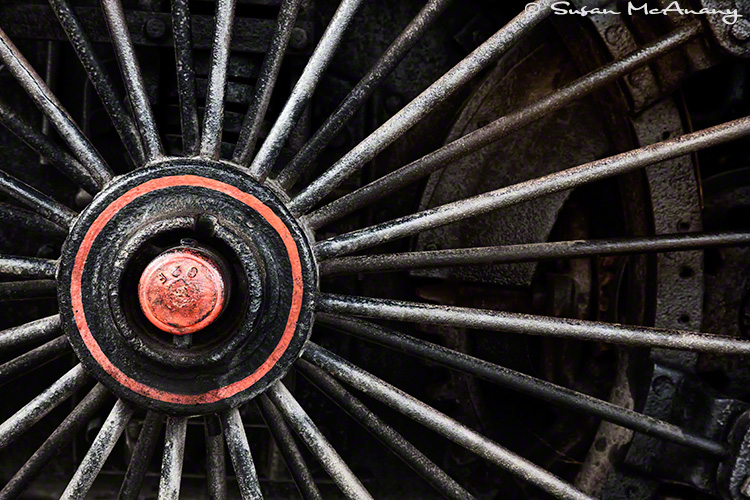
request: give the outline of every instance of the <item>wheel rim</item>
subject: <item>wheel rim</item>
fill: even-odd
[[[618,175],[750,135],[750,119],[745,118],[400,218],[316,241],[316,230],[579,98],[616,81],[638,67],[700,36],[702,27],[691,23],[576,81],[519,112],[507,115],[341,198],[325,203],[331,192],[551,14],[550,1],[537,0],[307,186],[293,190],[302,174],[448,4],[448,0],[431,0],[303,149],[276,176],[271,175],[281,150],[301,116],[362,0],[342,0],[270,133],[253,155],[301,0],[285,0],[232,161],[221,160],[221,136],[235,0],[218,0],[205,117],[199,125],[188,0],[172,0],[172,13],[185,158],[166,157],[120,1],[101,0],[131,109],[126,111],[67,0],[49,0],[137,169],[118,178],[4,32],[0,30],[0,59],[59,132],[70,153],[29,128],[3,107],[0,121],[95,197],[80,214],[0,170],[0,190],[32,210],[15,215],[41,231],[67,235],[60,261],[12,256],[0,257],[0,272],[31,280],[0,284],[0,298],[35,297],[57,293],[60,314],[0,332],[0,349],[43,343],[0,368],[6,381],[68,350],[68,339],[81,362],[0,426],[0,447],[8,446],[47,414],[86,385],[92,374],[98,383],[0,493],[1,498],[17,497],[88,418],[107,402],[108,389],[119,397],[62,496],[84,498],[137,406],[150,409],[119,496],[137,497],[163,419],[167,425],[159,494],[164,498],[179,497],[188,416],[206,415],[210,493],[221,498],[226,488],[223,455],[225,442],[244,499],[263,496],[238,406],[255,398],[304,498],[322,497],[291,432],[302,440],[347,498],[366,498],[370,495],[281,380],[293,365],[448,498],[468,498],[472,496],[348,391],[342,382],[402,413],[505,470],[559,498],[591,498],[572,485],[309,340],[314,320],[359,338],[380,344],[713,456],[725,456],[728,444],[689,432],[667,422],[394,331],[365,319],[442,325],[730,355],[748,355],[750,342],[720,335],[592,322],[374,298],[337,295],[319,291],[318,276],[631,253],[676,251],[750,244],[750,233],[676,234],[655,237],[352,256],[360,251],[493,210]],[[161,341],[129,300],[149,259],[134,267],[130,262],[152,238],[172,238],[171,248],[180,248],[186,234],[204,239],[209,225],[221,248],[234,250],[237,263],[242,302],[226,306],[242,315],[242,321],[218,323],[188,332],[187,340]],[[174,366],[199,370],[201,383],[188,378],[164,383]],[[206,341],[200,360],[184,353],[211,332],[228,336],[221,342]],[[126,232],[141,210],[137,231]],[[249,219],[255,224],[238,230]]]

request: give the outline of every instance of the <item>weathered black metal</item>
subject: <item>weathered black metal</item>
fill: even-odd
[[[12,301],[50,297],[54,297],[57,291],[56,282],[53,280],[34,280],[28,281],[4,282],[0,283],[0,302],[5,301]]]
[[[10,328],[0,332],[0,351],[5,351],[22,347],[31,344],[49,341],[58,336],[61,332],[61,320],[59,315],[55,315],[33,321],[20,326]]]
[[[281,66],[302,0],[283,0],[277,20],[277,25],[262,66],[253,97],[244,119],[233,157],[234,162],[243,165],[249,164],[254,151],[271,98]]]
[[[192,23],[189,5],[189,0],[172,0],[171,4],[172,16],[172,29],[174,41],[176,64],[177,92],[179,97],[181,126],[183,149],[186,156],[191,156],[198,153],[200,145],[200,126],[196,96],[192,33]]]
[[[227,78],[227,65],[229,56],[236,0],[217,0],[216,5],[216,11],[214,29],[214,38],[211,56],[211,65],[208,77],[208,83],[203,128],[201,134],[201,144],[200,153],[204,157],[216,160],[220,159],[224,112],[224,100]]]
[[[133,414],[134,408],[122,400],[118,399],[81,462],[61,497],[70,500],[83,500],[86,496],[119,438]]]
[[[55,408],[62,403],[89,382],[90,378],[83,369],[82,365],[78,364],[13,415],[0,425],[0,449],[6,447],[23,436],[24,432]]]
[[[467,83],[486,67],[500,56],[541,21],[551,14],[550,6],[553,2],[549,0],[538,0],[530,4],[536,7],[528,8],[490,38],[413,100],[293,198],[289,208],[296,214],[303,214],[310,210],[343,181],[363,166],[417,123],[456,90]]]
[[[414,45],[432,25],[452,0],[429,0],[416,16],[404,29],[362,79],[356,85],[333,113],[314,135],[296,155],[292,161],[282,169],[276,179],[282,187],[290,188],[353,116],[396,67]]]
[[[408,441],[400,434],[377,416],[333,378],[322,370],[304,360],[298,360],[296,365],[305,376],[312,382],[328,397],[371,433],[418,474],[447,498],[458,499],[473,499],[474,497]]]
[[[313,315],[312,304],[317,288],[317,275],[309,239],[274,192],[261,186],[231,165],[196,159],[173,160],[139,169],[116,180],[90,204],[78,219],[63,249],[58,298],[66,331],[76,351],[96,377],[122,398],[165,412],[186,415],[206,414],[236,406],[263,391],[266,386],[284,375],[298,355],[310,333]],[[148,321],[137,302],[137,286],[145,265],[166,249],[178,247],[183,238],[190,238],[214,250],[228,262],[233,291],[221,317],[192,336],[190,348],[175,348],[172,337]],[[109,363],[137,383],[115,378],[107,363],[95,358],[80,329],[81,314],[84,310],[86,326]],[[73,271],[80,272],[80,306],[73,307]],[[89,235],[92,223],[106,211],[111,216],[95,235]],[[137,187],[145,194],[120,205],[121,196]],[[83,240],[88,240],[85,261],[79,254]],[[93,269],[108,279],[94,279],[88,270]]]
[[[253,459],[244,428],[238,409],[234,408],[220,414],[222,429],[225,436],[227,445],[239,487],[242,500],[259,500],[263,498]]]
[[[61,321],[59,315],[55,315],[27,323],[23,325],[9,328],[0,332],[0,351],[5,351],[17,349],[29,345],[37,344],[54,339],[61,334]]]
[[[0,6],[0,23],[11,38],[20,40],[24,39],[66,42],[67,38],[51,8],[45,4],[3,2]],[[143,8],[132,8],[128,6],[126,16],[133,44],[139,48],[160,48],[171,49],[173,45],[169,30],[171,17],[169,12],[157,12]],[[231,51],[246,54],[251,53],[258,54],[267,51],[268,42],[273,36],[276,23],[273,19],[245,16],[236,18],[235,29],[244,36],[233,38]],[[75,10],[82,24],[86,27],[89,40],[93,43],[110,43],[111,40],[99,6],[76,5]],[[193,14],[193,45],[196,50],[210,50],[213,38],[214,18],[210,15]],[[163,36],[156,38],[149,36],[148,26],[150,21],[164,27]],[[299,19],[299,28],[308,30],[312,28],[311,18]],[[296,56],[310,51],[306,48],[292,48],[288,51]]]
[[[118,500],[137,500],[139,496],[143,481],[147,472],[156,447],[164,419],[164,416],[154,411],[148,411],[144,420],[143,420],[140,432],[123,480],[118,496]]]
[[[529,124],[562,108],[578,99],[586,96],[626,75],[635,69],[683,45],[701,33],[701,25],[697,23],[687,25],[652,43],[644,46],[632,53],[568,84],[528,106],[498,119],[493,122],[470,133],[417,160],[378,179],[369,184],[322,207],[309,215],[308,220],[313,227],[319,228],[378,199],[430,174],[443,167],[519,130]]]
[[[303,499],[308,500],[322,500],[322,496],[289,428],[280,412],[264,393],[258,396],[257,402],[263,418],[269,428],[276,444]]]
[[[24,464],[21,468],[8,482],[0,492],[0,500],[11,500],[19,497],[23,492],[45,468],[59,452],[73,440],[78,432],[90,421],[104,404],[110,396],[108,391],[101,384],[97,384],[83,399],[44,442],[40,447]]]
[[[368,395],[393,408],[416,421],[497,465],[507,471],[547,492],[557,498],[580,499],[588,499],[592,498],[552,474],[473,431],[460,423],[345,360],[309,341],[303,358]]]
[[[54,279],[56,270],[56,261],[48,259],[14,256],[8,256],[0,255],[0,275],[29,278],[46,279]]]
[[[372,323],[328,314],[318,314],[318,320],[339,330],[365,340],[427,360],[439,363],[449,367],[513,389],[581,412],[590,414],[631,429],[684,445],[719,457],[727,452],[724,444],[691,433],[677,426],[587,395],[507,368],[490,363],[463,353],[430,343]]]
[[[67,236],[68,232],[67,226],[63,227],[54,223],[34,212],[21,207],[4,203],[0,203],[0,221],[12,227],[38,234],[44,234],[53,239],[61,242]]]
[[[648,237],[599,240],[583,240],[537,243],[489,247],[455,249],[333,258],[320,263],[320,275],[377,272],[477,264],[511,263],[628,254],[684,251],[717,247],[750,245],[750,233],[739,232],[735,233],[723,232],[724,233],[681,234],[659,235]]]
[[[65,337],[61,336],[46,343],[1,365],[0,366],[0,386],[4,385],[27,373],[42,367],[48,363],[64,355],[72,352],[69,343]]]
[[[373,498],[339,455],[285,386],[280,382],[276,382],[267,392],[268,397],[282,414],[290,426],[316,457],[322,466],[341,490],[348,499],[369,499]]]
[[[64,205],[56,201],[27,184],[0,170],[0,191],[33,209],[40,215],[46,219],[62,228],[68,228],[77,215],[75,212]]]
[[[215,500],[224,500],[227,496],[226,473],[224,442],[220,419],[215,415],[205,415],[206,464],[209,499]]]
[[[664,160],[681,156],[747,136],[750,132],[750,118],[746,117],[682,136],[568,169],[524,182],[423,211],[391,221],[355,231],[320,242],[316,246],[316,254],[322,259],[353,252],[453,222],[549,194],[569,189],[648,166]]]
[[[112,172],[90,142],[85,137],[74,121],[44,82],[7,36],[0,27],[0,59],[39,108],[56,128],[73,153],[94,178],[100,187],[107,183],[113,176]]]
[[[186,433],[187,427],[187,417],[167,417],[165,440],[158,495],[159,499],[170,500],[179,500],[180,487],[184,457]]]
[[[139,66],[123,9],[120,0],[101,0],[101,4],[110,33],[111,38],[118,60],[134,117],[140,133],[146,161],[151,162],[162,156],[163,148],[141,71]]]
[[[340,4],[298,80],[287,102],[252,162],[249,168],[251,175],[262,181],[267,178],[283,146],[313,95],[316,87],[326,68],[332,59],[343,36],[354,15],[361,4],[363,0],[342,0]]]
[[[16,114],[6,102],[0,100],[0,123],[40,155],[45,158],[65,175],[92,194],[99,192],[99,184],[91,175],[78,161],[43,134],[36,131]]]
[[[124,106],[123,99],[119,96],[109,75],[105,70],[90,41],[80,20],[68,0],[48,0],[89,78],[101,101],[108,113],[117,132],[134,164],[139,165],[144,162],[144,155],[137,129],[129,113]]]
[[[362,317],[450,326],[544,336],[613,343],[625,345],[668,348],[722,354],[743,355],[750,354],[750,341],[712,334],[638,326],[630,326],[601,322],[514,313],[509,312],[382,299],[325,294],[321,294],[317,307],[322,312],[345,314]]]

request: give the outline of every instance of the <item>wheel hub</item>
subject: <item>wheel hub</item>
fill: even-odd
[[[120,396],[146,406],[173,413],[192,414],[216,411],[248,400],[282,377],[300,354],[312,326],[312,293],[318,288],[313,253],[303,228],[286,209],[280,195],[241,174],[234,166],[202,160],[170,160],[121,177],[99,195],[78,218],[65,245],[61,261],[59,298],[65,331],[83,363],[105,384]],[[191,344],[175,342],[175,335],[191,334]]]

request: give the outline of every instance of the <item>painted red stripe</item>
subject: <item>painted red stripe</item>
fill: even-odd
[[[271,209],[253,196],[225,183],[210,179],[192,175],[180,175],[151,180],[128,191],[105,209],[93,223],[86,234],[76,256],[72,272],[71,295],[75,321],[84,342],[91,354],[107,373],[124,386],[137,393],[149,398],[165,402],[188,405],[212,403],[223,400],[249,388],[267,373],[285,353],[294,335],[302,304],[304,288],[300,258],[296,243],[287,227]],[[229,385],[201,394],[190,395],[173,393],[159,390],[138,382],[122,372],[109,360],[90,331],[86,319],[82,301],[81,280],[87,257],[96,238],[103,228],[117,212],[139,197],[151,192],[175,186],[193,186],[211,189],[233,197],[256,211],[277,231],[287,250],[292,270],[293,282],[292,301],[286,326],[280,341],[268,359],[254,372],[243,379]]]

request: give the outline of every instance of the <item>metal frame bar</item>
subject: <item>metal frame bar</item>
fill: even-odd
[[[313,228],[322,227],[426,176],[490,144],[510,135],[528,125],[612,83],[647,63],[662,56],[692,40],[702,32],[701,23],[693,23],[680,28],[656,41],[647,45],[572,82],[521,109],[504,116],[388,174],[312,212],[306,219]]]
[[[217,160],[221,157],[221,141],[223,129],[224,107],[224,101],[227,79],[227,66],[231,47],[232,31],[236,0],[217,0],[214,30],[214,36],[211,54],[211,64],[209,72],[203,128],[201,135],[201,143],[200,154],[205,157]]]
[[[163,148],[141,71],[139,66],[122,5],[120,0],[101,0],[101,4],[110,33],[114,50],[117,56],[124,82],[130,101],[132,111],[141,136],[146,161],[151,162],[163,156]]]
[[[281,150],[312,96],[319,81],[332,58],[348,26],[363,0],[342,0],[303,71],[284,107],[249,168],[250,174],[262,182],[267,178]]]
[[[442,13],[452,0],[429,0],[358,83],[321,127],[296,155],[289,164],[284,167],[275,180],[283,187],[287,189],[291,188],[298,179],[364,104],[367,100],[399,64],[409,51],[420,39]]]
[[[538,9],[528,8],[502,28],[387,121],[294,197],[289,206],[294,214],[304,214],[320,202],[334,189],[426,116],[450,95],[471,80],[491,63],[495,61],[505,52],[539,23],[552,13],[550,7],[554,0],[536,0],[533,4],[537,5]]]
[[[304,376],[320,389],[323,393],[348,414],[360,425],[366,429],[391,451],[446,498],[465,500],[475,498],[402,436],[371,411],[332,377],[305,360],[298,360],[296,365]]]
[[[341,457],[288,390],[281,382],[277,382],[268,389],[267,396],[282,414],[289,425],[306,445],[347,498],[354,500],[361,499],[371,499],[371,496]]]
[[[554,497],[566,499],[584,499],[591,500],[592,498],[561,479],[472,430],[455,420],[443,414],[419,400],[394,387],[334,354],[310,342],[303,355],[304,359],[359,390],[411,418],[417,422],[473,452],[519,478],[545,491]]]
[[[353,252],[424,231],[546,195],[570,189],[610,177],[618,175],[750,135],[750,116],[719,125],[585,164],[436,207],[380,224],[348,233],[320,242],[315,246],[318,257],[324,259]]]
[[[320,275],[397,271],[397,270],[447,267],[482,264],[499,264],[592,257],[608,255],[622,255],[648,253],[686,251],[710,248],[750,245],[750,233],[740,232],[721,232],[715,233],[670,234],[618,239],[588,240],[581,240],[453,249],[343,257],[322,261],[320,265]]]
[[[624,427],[673,442],[717,456],[723,456],[727,450],[724,444],[693,434],[677,426],[587,395],[468,355],[463,353],[436,345],[369,322],[326,314],[317,314],[317,320],[337,330],[367,341],[426,360],[438,363],[448,367],[512,389],[586,414],[590,414]]]
[[[91,82],[110,118],[130,157],[136,165],[143,163],[144,159],[143,149],[137,128],[125,106],[104,66],[97,56],[93,46],[86,34],[83,26],[70,3],[69,0],[49,0],[49,3],[56,15]]]
[[[98,433],[63,493],[60,499],[69,500],[84,500],[87,494],[97,477],[109,455],[120,437],[133,413],[134,408],[122,400],[118,399]]]
[[[241,165],[246,165],[250,163],[272,95],[289,40],[291,36],[302,0],[284,0],[281,6],[275,31],[264,60],[255,88],[255,92],[244,119],[233,157],[233,161]]]

